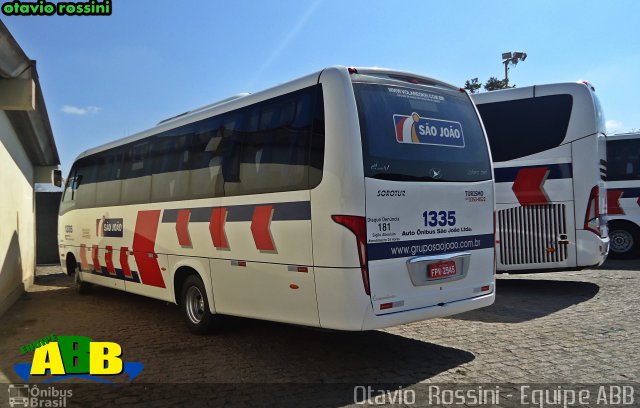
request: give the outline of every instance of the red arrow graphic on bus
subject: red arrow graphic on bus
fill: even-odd
[[[92,245],[92,251],[91,249],[92,255],[93,267],[96,272],[101,272],[101,266],[99,260],[99,249],[98,245]]]
[[[230,249],[229,246],[225,231],[225,226],[227,215],[227,208],[213,208],[211,214],[209,226],[210,233],[214,247],[218,249]]]
[[[624,192],[623,190],[607,190],[607,209],[608,207],[607,213],[613,215],[625,215],[624,211],[620,205],[620,200]]]
[[[261,251],[275,251],[275,246],[270,230],[270,225],[273,214],[273,207],[269,205],[264,206],[259,206],[255,207],[252,219],[251,229],[255,244],[257,249]]]
[[[113,247],[111,246],[106,246],[105,257],[105,262],[107,270],[108,273],[115,276],[116,274],[115,268],[113,262]]]
[[[132,272],[131,271],[129,265],[128,259],[129,251],[128,247],[121,247],[120,252],[120,262],[122,271],[125,277],[129,278],[133,278]]]
[[[148,211],[139,211],[137,215],[132,248],[135,261],[138,267],[138,271],[142,283],[148,285],[165,288],[165,284],[160,269],[155,248],[155,244],[160,216],[161,210],[152,210]]]
[[[189,209],[182,209],[178,211],[176,225],[176,231],[178,239],[179,245],[182,247],[192,247],[191,242],[190,235],[188,229],[190,217],[190,213],[191,213]]]
[[[539,204],[545,204],[549,201],[543,189],[543,185],[549,173],[548,167],[536,167],[534,168],[524,168],[519,170],[513,185],[512,189],[521,206]]]
[[[81,266],[82,270],[86,272],[89,268],[87,259],[87,255],[86,253],[87,249],[85,244],[81,244],[79,253],[81,262]]]

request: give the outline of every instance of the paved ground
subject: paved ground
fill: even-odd
[[[21,382],[11,367],[17,363],[29,362],[30,356],[20,356],[19,347],[52,333],[59,335],[85,335],[97,340],[118,342],[124,347],[124,360],[144,363],[144,370],[131,386],[75,385],[76,395],[68,400],[73,405],[110,406],[113,402],[125,405],[145,401],[151,406],[179,405],[186,398],[199,398],[213,407],[228,403],[264,405],[326,405],[339,406],[353,404],[353,384],[386,384],[387,389],[427,389],[419,383],[636,383],[636,404],[640,398],[640,317],[640,261],[609,262],[601,269],[576,272],[498,276],[498,301],[491,307],[446,319],[439,319],[366,333],[347,333],[323,331],[245,319],[230,319],[223,334],[209,338],[188,334],[177,306],[116,291],[100,288],[88,296],[79,296],[71,288],[72,282],[56,267],[40,268],[33,288],[0,319],[0,382],[9,383]],[[7,403],[1,386],[0,407]]]

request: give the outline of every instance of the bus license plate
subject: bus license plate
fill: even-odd
[[[455,275],[457,274],[455,261],[445,261],[428,265],[428,278],[433,279],[443,278]]]

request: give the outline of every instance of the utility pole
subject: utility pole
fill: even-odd
[[[504,66],[505,73],[504,77],[505,85],[508,85],[509,81],[508,80],[508,76],[509,64],[516,65],[520,61],[525,61],[527,57],[527,52],[505,52],[507,53],[502,53],[502,57]]]

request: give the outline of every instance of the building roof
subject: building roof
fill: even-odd
[[[53,135],[36,68],[36,62],[29,59],[8,30],[2,21],[0,21],[0,79],[32,79],[35,84],[35,110],[28,111],[20,110],[8,110],[4,111],[15,130],[31,162],[37,166],[51,166],[61,164]]]

